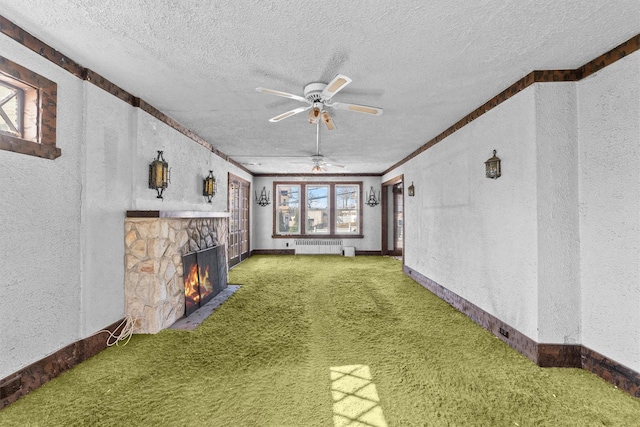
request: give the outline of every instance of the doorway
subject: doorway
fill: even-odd
[[[249,198],[250,192],[250,183],[244,179],[229,173],[228,190],[228,200],[230,216],[229,221],[229,234],[228,238],[229,244],[229,268],[248,258],[250,254],[250,214],[249,210],[250,202]]]
[[[382,184],[383,195],[382,218],[382,255],[404,256],[404,237],[405,233],[404,220],[404,195],[403,176],[399,176]]]

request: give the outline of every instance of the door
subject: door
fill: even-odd
[[[393,238],[392,255],[401,256],[403,251],[404,235],[404,199],[402,183],[398,183],[392,187],[393,201]]]
[[[249,207],[250,183],[234,175],[229,174],[229,183],[228,185],[229,195],[228,199],[230,216],[229,221],[229,267],[233,266],[250,256],[250,216]]]
[[[382,184],[382,255],[404,256],[404,237],[405,233],[404,226],[404,199],[403,176],[399,176]]]

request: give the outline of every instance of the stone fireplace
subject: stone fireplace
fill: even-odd
[[[226,277],[228,262],[227,253],[228,219],[230,213],[178,211],[127,211],[125,222],[125,314],[135,320],[134,325],[134,333],[156,333],[170,326],[185,314],[185,292],[183,276],[183,255],[221,245],[225,248],[223,268]]]

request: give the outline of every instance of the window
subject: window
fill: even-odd
[[[328,234],[330,230],[329,219],[329,186],[325,185],[306,185],[307,215],[307,225],[306,229],[308,234]]]
[[[24,113],[23,109],[24,99],[24,91],[7,83],[0,81],[0,132],[2,132],[22,137],[23,133],[23,117]]]
[[[362,237],[361,192],[362,182],[312,183],[300,183],[274,182],[275,201],[274,206],[274,237],[285,237],[290,235],[316,237],[330,237],[350,235],[354,237]]]
[[[57,84],[5,58],[0,57],[0,149],[51,159],[55,159],[61,155],[61,150],[56,147],[56,121],[57,99]]]
[[[338,234],[357,233],[359,232],[359,199],[360,190],[358,186],[354,185],[336,185],[336,231]]]
[[[298,234],[300,231],[300,185],[278,185],[275,194],[277,194],[277,203],[273,205],[276,210],[277,223],[276,230],[276,234]]]

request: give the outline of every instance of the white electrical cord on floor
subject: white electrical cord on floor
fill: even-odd
[[[127,315],[119,325],[115,328],[113,332],[105,329],[105,330],[98,331],[95,335],[105,332],[109,334],[106,343],[107,347],[115,346],[113,345],[119,346],[120,341],[124,341],[123,346],[127,344],[131,338],[133,334],[134,328],[139,316]],[[116,333],[116,331],[120,330],[120,332],[116,334]]]

